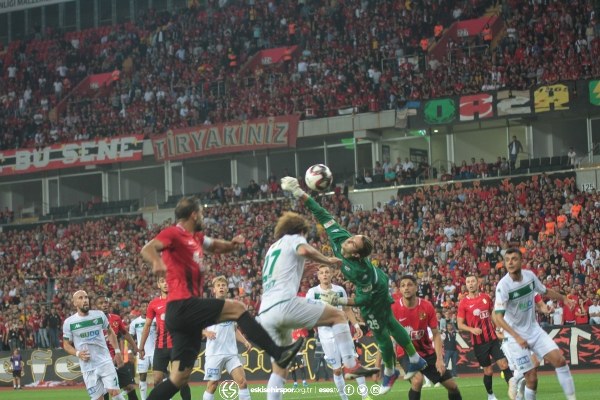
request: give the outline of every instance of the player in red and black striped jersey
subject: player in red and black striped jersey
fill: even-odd
[[[108,319],[111,328],[118,338],[122,338],[128,342],[132,350],[134,355],[138,353],[137,345],[122,320],[120,316],[109,312],[109,302],[107,298],[103,296],[101,296],[96,299],[96,307],[105,313]],[[130,361],[117,368],[117,375],[119,383],[119,387],[126,392],[129,400],[138,400],[136,390],[136,386],[134,378],[134,370],[133,365]],[[114,359],[116,351],[107,339],[106,343],[112,359]],[[122,349],[118,349],[119,354]]]
[[[408,400],[420,400],[424,380],[423,376],[429,378],[434,384],[439,383],[448,390],[448,400],[463,400],[455,380],[446,368],[443,357],[443,343],[438,327],[438,322],[435,310],[432,303],[427,300],[417,297],[417,278],[412,275],[403,275],[400,279],[400,291],[403,296],[392,305],[392,311],[395,317],[407,330],[416,349],[418,354],[427,361],[427,366],[411,378],[411,388],[408,393]],[[431,331],[432,339],[428,336]]]
[[[167,300],[166,325],[173,338],[173,346],[171,354],[172,367],[169,378],[154,388],[147,400],[159,400],[171,398],[187,383],[200,350],[202,329],[224,321],[235,321],[240,329],[248,339],[267,352],[280,367],[286,368],[304,343],[302,339],[286,347],[278,346],[263,328],[247,311],[243,302],[226,299],[202,299],[203,264],[202,259],[204,251],[215,253],[228,253],[236,250],[246,242],[242,236],[236,236],[230,241],[210,238],[202,233],[202,208],[197,198],[184,196],[178,203],[175,209],[176,225],[164,229],[153,239],[144,246],[141,253],[144,259],[151,264],[153,273],[160,275],[165,273],[169,289]]]
[[[492,357],[498,366],[504,372],[504,378],[509,385],[514,385],[515,381],[511,381],[513,374],[508,365],[507,359],[502,350],[500,341],[497,336],[496,332],[496,328],[492,321],[493,304],[489,295],[479,291],[479,284],[478,277],[473,274],[469,274],[466,279],[467,295],[459,302],[457,317],[458,330],[466,331],[471,333],[471,339],[475,354],[478,361],[484,372],[483,380],[488,396],[488,400],[492,400],[496,399],[492,387],[492,380],[493,372]]]
[[[164,277],[159,277],[157,281],[157,285],[160,291],[160,296],[151,300],[147,307],[146,318],[140,341],[141,348],[139,353],[142,360],[146,355],[144,351],[145,345],[148,338],[152,321],[156,320],[156,339],[155,348],[153,356],[153,379],[155,387],[161,383],[169,373],[168,367],[171,360],[171,352],[173,345],[172,338],[166,326],[165,320],[167,305],[168,286]],[[191,400],[191,388],[186,384],[180,388],[180,393],[183,400]]]

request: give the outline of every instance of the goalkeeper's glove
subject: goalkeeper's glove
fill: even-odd
[[[281,179],[281,186],[282,190],[289,192],[296,198],[299,198],[307,194],[300,188],[299,181],[295,178],[291,177],[288,176]]]
[[[329,290],[321,294],[321,300],[326,303],[330,305],[334,306],[343,305],[341,306],[347,305],[348,301],[347,298],[341,297],[337,293],[332,290]]]

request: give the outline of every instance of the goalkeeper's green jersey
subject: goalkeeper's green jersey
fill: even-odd
[[[342,256],[342,243],[352,236],[349,232],[339,225],[333,218],[328,211],[323,208],[313,199],[309,197],[305,203],[308,208],[315,216],[325,229],[329,239],[334,255],[343,261],[341,270],[345,278],[354,284],[356,296],[354,300],[356,305],[360,307],[377,306],[381,306],[389,310],[389,305],[394,302],[389,293],[388,286],[388,277],[383,271],[373,266],[369,258],[355,259],[347,259]]]

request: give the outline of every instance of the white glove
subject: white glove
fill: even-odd
[[[307,194],[300,188],[299,181],[295,178],[287,176],[281,179],[281,186],[282,190],[289,192],[296,198],[302,197],[302,196]]]
[[[333,306],[343,305],[347,305],[348,300],[346,298],[340,297],[337,293],[332,290],[329,290],[323,293],[322,292],[320,299],[324,302]]]

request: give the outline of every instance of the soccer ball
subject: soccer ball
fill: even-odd
[[[333,177],[330,169],[326,165],[322,164],[315,164],[307,169],[305,176],[305,182],[308,187],[309,188],[315,191],[324,191],[328,189],[332,182]]]

